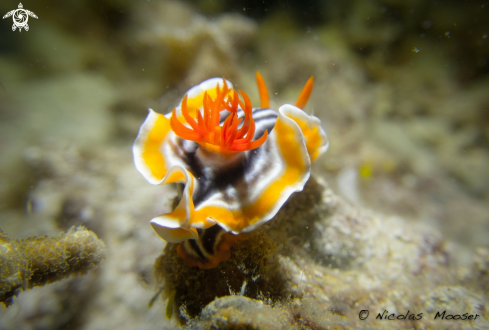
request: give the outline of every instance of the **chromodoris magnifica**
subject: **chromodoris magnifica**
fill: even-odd
[[[260,107],[253,108],[249,97],[242,91],[233,90],[231,83],[223,78],[212,78],[190,89],[176,108],[170,114],[162,115],[149,108],[149,114],[142,126],[133,147],[134,162],[139,172],[152,184],[183,183],[184,187],[182,197],[178,205],[172,212],[155,217],[150,222],[155,232],[168,243],[180,243],[177,249],[178,254],[187,264],[205,269],[216,267],[221,262],[230,259],[230,248],[239,238],[239,234],[252,231],[272,218],[293,192],[301,191],[310,175],[311,163],[327,150],[329,143],[319,119],[302,111],[313,88],[313,77],[309,79],[295,105],[285,104],[278,111],[270,109],[268,92],[262,76],[257,72],[256,76],[260,97]]]

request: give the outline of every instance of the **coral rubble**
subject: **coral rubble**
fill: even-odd
[[[105,257],[105,245],[94,233],[81,226],[73,227],[66,232],[54,237],[41,236],[17,240],[12,239],[9,235],[0,230],[0,302],[7,306],[12,305],[12,298],[24,290],[62,280],[71,276],[79,276],[97,267]]]

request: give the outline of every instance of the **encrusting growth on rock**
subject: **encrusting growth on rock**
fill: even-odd
[[[105,257],[105,244],[91,231],[82,226],[77,227],[73,226],[66,232],[54,237],[41,236],[31,237],[21,240],[14,240],[0,229],[0,302],[7,307],[12,304],[14,296],[18,295],[21,291],[37,286],[41,286],[73,276],[81,275],[92,269],[96,268]]]

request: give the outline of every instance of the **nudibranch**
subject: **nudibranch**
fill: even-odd
[[[187,264],[205,269],[216,267],[219,263],[230,258],[230,247],[240,238],[239,234],[252,231],[272,218],[293,192],[301,191],[310,175],[311,163],[327,150],[329,143],[319,119],[302,111],[313,88],[313,77],[307,82],[295,105],[285,104],[278,111],[270,109],[268,91],[261,75],[258,71],[256,76],[260,98],[260,107],[253,108],[250,100],[246,93],[234,90],[231,83],[224,78],[212,78],[190,89],[176,108],[167,115],[157,113],[151,109],[136,138],[133,148],[134,161],[138,171],[152,184],[183,183],[184,187],[180,202],[172,212],[155,217],[150,223],[155,232],[163,239],[171,243],[180,243],[176,252]]]

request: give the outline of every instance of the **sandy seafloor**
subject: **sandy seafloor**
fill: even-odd
[[[90,3],[51,1],[22,3],[39,17],[29,19],[29,31],[11,31],[12,18],[0,21],[0,229],[17,239],[38,235],[56,235],[74,225],[83,225],[94,231],[107,245],[107,256],[100,268],[85,275],[21,293],[9,309],[0,309],[0,329],[170,329],[186,326],[193,329],[479,329],[489,329],[489,3],[482,1],[314,1],[238,2],[213,1],[116,1]],[[294,102],[306,80],[313,74],[316,84],[305,111],[319,117],[331,143],[329,151],[314,164],[314,181],[265,227],[249,239],[253,247],[260,242],[281,241],[269,248],[274,267],[262,269],[256,290],[246,290],[248,283],[232,283],[211,303],[199,291],[221,274],[215,270],[183,283],[168,283],[174,268],[166,268],[166,282],[154,277],[154,265],[166,245],[149,227],[151,217],[170,211],[177,191],[171,186],[151,186],[133,166],[131,146],[149,107],[163,114],[171,110],[189,88],[210,77],[226,77],[258,103],[254,74],[261,70],[271,92],[272,108]],[[373,317],[386,310],[396,315],[424,313],[421,320],[377,320]],[[433,320],[437,311],[453,314],[478,314],[476,321]],[[165,316],[169,294],[187,284],[186,296],[177,297],[172,319]],[[0,2],[1,16],[19,5],[11,0]],[[370,310],[369,319],[359,320],[361,310]],[[245,266],[242,278],[254,278]],[[147,303],[163,288],[150,309]]]

